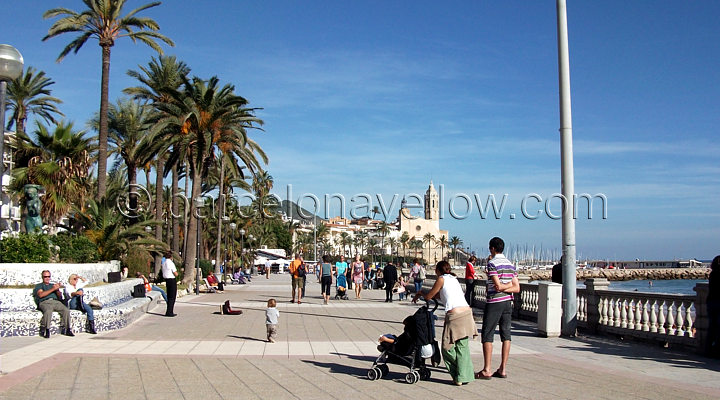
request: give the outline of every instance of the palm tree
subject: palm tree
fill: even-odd
[[[118,154],[125,164],[128,176],[129,210],[130,224],[137,223],[137,214],[138,204],[136,188],[137,184],[137,168],[148,163],[152,155],[145,151],[141,143],[148,130],[148,123],[149,109],[135,101],[120,99],[116,104],[110,105],[108,112],[108,139],[110,145],[109,154]],[[96,114],[90,124],[95,129],[99,129],[100,116]]]
[[[140,250],[149,254],[162,252],[168,248],[163,242],[155,240],[145,231],[145,227],[159,224],[160,222],[152,220],[147,220],[128,227],[124,224],[125,220],[115,209],[115,205],[109,202],[97,203],[90,198],[87,205],[83,210],[75,208],[75,216],[79,225],[83,226],[84,233],[91,241],[97,245],[101,260],[124,259],[131,248]]]
[[[131,95],[134,99],[143,100],[151,103],[171,101],[170,92],[179,88],[190,72],[190,68],[183,62],[177,60],[175,56],[159,56],[159,58],[152,57],[147,66],[138,66],[140,71],[128,70],[127,75],[138,80],[142,86],[130,87],[123,90],[125,94]],[[179,216],[179,189],[178,185],[179,177],[179,163],[183,159],[176,159],[170,166],[172,170],[171,199],[172,223],[171,248],[174,254],[178,254],[180,249],[179,237],[180,233]],[[158,156],[156,162],[156,219],[161,219],[162,200],[159,194],[162,187],[162,180],[166,173],[165,166],[167,148],[163,148],[163,143],[156,143],[161,146],[157,151]],[[160,227],[156,227],[155,239],[160,240]],[[155,261],[155,271],[159,271],[159,256]]]
[[[51,91],[48,87],[56,83],[46,76],[44,71],[38,71],[32,67],[28,67],[22,75],[10,82],[7,88],[8,109],[12,110],[12,115],[7,124],[7,129],[11,129],[14,123],[16,131],[24,132],[26,125],[28,114],[34,114],[41,118],[47,123],[56,123],[54,116],[55,114],[63,116],[56,105],[63,103],[60,99],[51,96]]]
[[[428,248],[428,256],[427,261],[429,264],[430,260],[430,248],[435,239],[434,235],[432,233],[428,232],[423,237],[423,242],[427,244]]]
[[[408,256],[406,251],[409,246],[410,241],[410,237],[408,232],[407,231],[403,231],[399,239],[400,244],[403,248],[403,253],[404,257]]]
[[[457,236],[453,236],[452,238],[451,236],[449,243],[453,248],[453,256],[454,264],[457,264],[457,247],[461,246],[463,244],[462,240],[458,237]]]
[[[377,230],[381,235],[381,263],[382,261],[382,257],[385,253],[385,243],[384,245],[385,236],[389,233],[390,229],[389,223],[388,225],[386,221],[381,221]]]
[[[441,258],[444,260],[446,256],[445,252],[444,251],[445,247],[447,247],[448,243],[447,239],[445,235],[443,235],[438,239],[438,243],[441,247]]]
[[[155,40],[160,40],[171,46],[175,46],[171,40],[158,32],[159,26],[156,21],[150,18],[135,16],[142,11],[160,5],[160,2],[153,2],[134,9],[124,16],[120,16],[126,0],[82,0],[87,9],[79,13],[65,8],[54,8],[47,11],[42,15],[45,19],[61,17],[53,23],[43,41],[70,32],[81,33],[65,47],[57,58],[58,62],[62,61],[66,55],[72,51],[77,53],[90,37],[97,39],[102,50],[102,66],[100,116],[100,125],[98,143],[98,188],[97,199],[105,198],[108,143],[109,76],[111,49],[115,45],[115,40],[121,37],[128,37],[134,42],[141,41],[162,55],[162,49]]]
[[[91,164],[90,159],[93,148],[89,139],[85,138],[85,131],[76,131],[71,122],[62,122],[55,126],[52,132],[44,125],[37,121],[33,139],[18,131],[18,135],[22,140],[18,141],[17,160],[18,164],[23,166],[14,169],[11,190],[16,193],[21,193],[24,184],[37,184],[43,186],[46,193],[43,199],[41,215],[46,224],[54,226],[71,208],[72,204],[84,204],[88,189],[86,180]]]
[[[215,153],[219,145],[231,149],[233,153],[252,171],[260,167],[252,164],[254,159],[247,149],[248,142],[246,129],[264,123],[254,115],[255,109],[246,108],[247,100],[240,96],[234,94],[234,86],[228,84],[220,88],[218,77],[213,77],[206,81],[196,77],[191,81],[184,80],[183,90],[171,92],[172,101],[155,103],[160,115],[153,129],[160,139],[170,145],[177,146],[188,156],[190,172],[192,176],[192,190],[191,199],[201,196],[202,181],[216,157]],[[191,284],[194,279],[194,262],[196,250],[188,244],[185,259],[185,271],[193,271],[185,277],[184,281]],[[197,205],[192,202],[187,235],[187,243],[195,243],[197,222]],[[177,135],[170,132],[182,131],[183,135]]]
[[[415,251],[415,257],[417,257],[417,252],[421,252],[423,247],[423,243],[422,240],[420,240],[414,239],[410,241],[409,246],[409,247]]]
[[[352,237],[350,237],[349,233],[345,232],[341,232],[340,235],[342,249],[342,253],[343,255],[347,255],[346,247],[347,245],[352,243]]]
[[[392,237],[388,239],[388,243],[390,247],[390,252],[392,258],[393,252],[393,248],[396,252],[397,251],[398,241],[396,238]]]

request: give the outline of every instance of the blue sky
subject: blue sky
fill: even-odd
[[[192,74],[205,78],[216,74],[222,82],[230,83],[260,111],[265,131],[253,134],[270,156],[269,172],[275,179],[276,193],[285,200],[287,184],[295,195],[342,193],[348,201],[358,193],[381,194],[388,207],[394,194],[424,193],[430,180],[445,187],[443,227],[483,254],[489,237],[500,236],[510,243],[560,249],[560,222],[543,215],[532,221],[521,216],[521,200],[533,192],[545,199],[560,190],[559,120],[555,1],[269,1],[265,2],[168,0],[143,14],[159,21],[161,32],[174,40],[177,47],[165,49],[191,66]],[[571,1],[568,5],[576,193],[605,194],[609,218],[604,220],[597,200],[592,219],[580,218],[576,222],[578,254],[581,258],[642,259],[695,257],[708,260],[720,252],[720,173],[718,129],[720,125],[720,41],[720,1]],[[61,110],[81,128],[99,107],[100,49],[94,40],[59,64],[54,59],[74,36],[68,35],[41,42],[52,21],[41,19],[44,10],[56,6],[82,10],[82,1],[25,0],[23,6],[5,10],[0,40],[21,50],[27,64],[43,70],[56,81],[53,94],[64,100]],[[111,100],[118,99],[123,88],[134,84],[124,73],[148,62],[153,51],[143,45],[120,39],[112,49]],[[500,218],[481,219],[475,205],[465,220],[449,216],[450,200],[459,214],[467,213],[459,194],[476,195],[484,202],[491,193],[499,200],[507,193],[506,206]],[[531,198],[525,205],[533,216],[544,206]],[[559,213],[559,200],[553,200],[549,211]],[[129,0],[128,10],[148,2]],[[388,218],[397,216],[398,202]]]

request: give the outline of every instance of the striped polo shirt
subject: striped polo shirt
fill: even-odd
[[[488,263],[486,271],[488,276],[487,283],[487,303],[497,303],[507,301],[512,301],[513,297],[512,293],[498,292],[492,279],[492,276],[497,276],[501,283],[509,283],[512,279],[518,275],[515,267],[502,253],[498,253]]]

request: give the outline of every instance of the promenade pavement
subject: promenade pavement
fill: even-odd
[[[406,368],[391,364],[389,376],[377,381],[369,381],[365,374],[378,354],[376,340],[381,334],[402,332],[401,321],[419,307],[408,302],[384,303],[384,291],[363,291],[362,299],[334,300],[323,306],[319,292],[319,284],[309,277],[308,294],[302,304],[290,304],[290,280],[288,275],[274,275],[268,280],[258,276],[248,285],[229,285],[224,293],[189,295],[180,298],[176,306],[177,318],[163,317],[164,304],[158,305],[146,315],[125,329],[93,335],[82,333],[73,338],[57,335],[47,339],[36,337],[0,338],[0,399],[215,399],[340,399],[436,398],[469,399],[488,398],[553,399],[720,399],[720,362],[691,354],[642,344],[585,336],[571,339],[538,337],[535,324],[519,321],[514,323],[512,349],[505,379],[479,380],[463,386],[454,386],[443,366],[433,369],[430,379],[410,386],[403,381]],[[264,313],[269,297],[277,299],[280,312],[277,343],[266,343]],[[220,315],[220,306],[226,299],[245,312],[237,316]],[[482,369],[482,351],[479,338],[470,345],[476,370]],[[496,336],[493,367],[499,363],[499,340]],[[438,309],[437,336],[441,335],[443,312]],[[476,319],[479,329],[482,317],[477,313]]]

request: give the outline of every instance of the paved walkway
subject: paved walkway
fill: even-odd
[[[74,338],[53,335],[49,340],[36,337],[0,338],[0,399],[207,399],[315,399],[320,398],[381,399],[407,397],[470,399],[496,397],[538,399],[576,398],[612,399],[720,399],[720,362],[662,348],[590,337],[571,339],[537,337],[535,324],[515,322],[512,350],[508,370],[508,379],[493,379],[455,387],[442,367],[433,369],[430,380],[411,385],[404,383],[405,368],[391,364],[389,376],[379,381],[369,381],[365,374],[378,354],[376,340],[380,334],[401,332],[401,320],[418,308],[407,302],[383,303],[384,291],[363,291],[363,298],[322,304],[317,283],[308,281],[308,296],[301,305],[289,303],[289,276],[275,275],[269,280],[259,276],[249,285],[229,285],[225,293],[184,296],[176,306],[177,318],[163,318],[164,303],[124,330],[95,335],[79,334]],[[265,343],[264,312],[268,298],[277,298],[280,314],[279,337],[276,343]],[[238,316],[220,315],[220,306],[226,299],[245,312]],[[478,339],[470,344],[476,371],[482,367],[481,345]],[[497,337],[494,361],[497,366],[499,345]],[[438,336],[443,313],[439,311]]]

